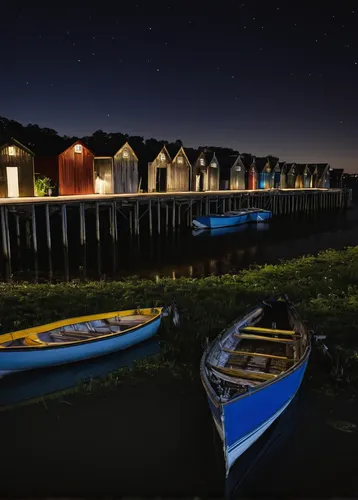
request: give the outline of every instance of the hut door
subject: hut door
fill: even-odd
[[[157,168],[156,175],[156,191],[159,192],[166,192],[167,188],[167,168]]]
[[[7,178],[8,196],[12,198],[19,197],[19,190],[18,171],[18,167],[6,167]]]

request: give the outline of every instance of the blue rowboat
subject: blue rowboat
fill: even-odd
[[[114,312],[73,318],[6,334],[0,335],[0,374],[2,375],[13,372],[65,364],[79,361],[104,355],[131,347],[152,337],[157,333],[162,317],[168,314],[169,310],[162,308],[149,308]]]
[[[235,462],[265,431],[275,421],[291,402],[300,387],[307,365],[311,348],[310,337],[295,308],[290,300],[286,296],[268,299],[262,302],[242,318],[237,320],[206,348],[202,357],[200,368],[201,377],[208,399],[214,422],[223,443],[227,475]]]
[[[271,211],[254,208],[249,209],[244,209],[237,211],[231,211],[220,214],[210,214],[206,216],[201,216],[193,219],[192,224],[195,229],[212,229],[226,227],[235,226],[252,222],[261,222],[266,221],[271,218],[272,214]]]

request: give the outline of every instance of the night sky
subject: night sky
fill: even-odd
[[[286,161],[311,162],[328,162],[334,167],[358,172],[358,2],[310,2],[316,7],[302,7],[302,2],[205,2],[137,2],[128,2],[96,2],[97,7],[65,7],[60,3],[38,7],[30,2],[23,6],[2,5],[0,39],[3,50],[0,84],[0,115],[19,121],[56,129],[60,134],[86,136],[98,129],[170,140],[181,139],[186,146],[210,145],[230,147],[259,156],[275,155]]]

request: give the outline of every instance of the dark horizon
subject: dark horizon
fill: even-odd
[[[115,6],[109,10],[96,8],[5,6],[3,12],[6,22],[0,35],[3,45],[13,47],[0,84],[0,114],[23,124],[32,123],[55,129],[60,135],[87,136],[99,129],[109,132],[119,132],[170,141],[180,139],[186,147],[212,145],[231,148],[258,156],[274,155],[287,162],[310,163],[328,163],[334,168],[343,168],[347,172],[358,172],[357,120],[358,104],[355,93],[358,76],[358,60],[354,52],[358,40],[354,4],[350,2],[322,9],[288,5],[281,1],[274,4],[259,2],[252,4],[230,2],[220,13],[208,6],[177,4],[161,1],[149,6],[135,4],[123,7]]]

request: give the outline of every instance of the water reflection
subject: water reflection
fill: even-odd
[[[69,250],[63,249],[61,233],[53,230],[52,256],[47,250],[46,240],[39,238],[38,262],[34,262],[33,250],[25,245],[21,248],[21,254],[13,253],[12,266],[12,279],[66,280],[78,278],[97,280],[104,277],[117,279],[134,275],[142,277],[153,278],[157,275],[177,278],[184,277],[195,277],[232,272],[246,268],[253,264],[275,263],[284,258],[290,258],[315,253],[328,248],[343,248],[348,245],[358,245],[358,210],[352,210],[341,214],[323,214],[319,217],[293,218],[285,217],[273,219],[268,223],[264,223],[192,232],[190,228],[184,227],[168,232],[162,231],[159,236],[154,230],[151,238],[144,222],[139,236],[130,235],[128,230],[118,230],[119,242],[114,242],[107,226],[101,229],[101,245],[97,244],[94,225],[88,223],[86,245],[80,246],[76,227],[72,228],[69,221]],[[3,278],[11,279],[11,270],[8,263],[3,262]]]
[[[24,372],[15,373],[4,377],[0,380],[0,407],[8,406],[71,388],[83,382],[109,374],[119,368],[132,365],[134,361],[150,356],[160,352],[160,345],[158,339],[152,339],[135,347],[104,356],[81,362],[45,369],[41,369]]]
[[[228,477],[225,482],[225,497],[230,500],[244,498],[249,494],[251,496],[255,490],[254,485],[249,483],[255,478],[254,474],[258,467],[264,468],[266,462],[271,462],[274,454],[278,454],[281,448],[295,430],[299,418],[300,410],[300,391],[285,411],[265,432],[256,442],[251,445],[248,449],[236,462],[231,469]],[[268,490],[270,486],[268,483]]]

